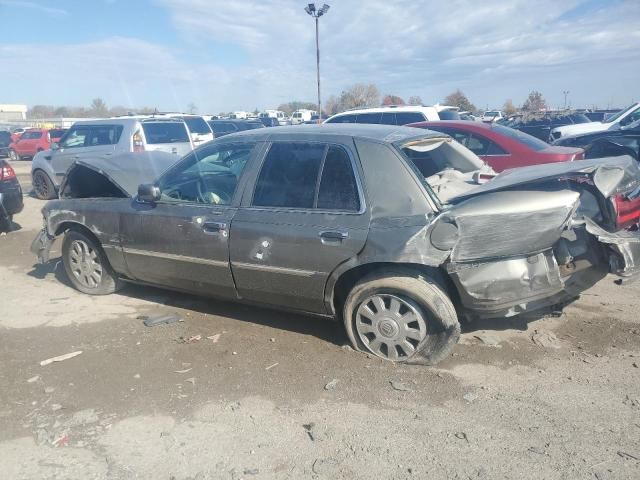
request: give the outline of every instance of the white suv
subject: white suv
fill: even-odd
[[[391,106],[361,109],[357,109],[337,114],[328,119],[323,123],[361,123],[376,124],[399,125],[406,125],[412,123],[427,121],[450,120],[458,120],[459,116],[457,112],[457,107],[434,105],[436,106]]]
[[[598,132],[627,126],[640,119],[640,102],[637,102],[632,105],[601,122],[591,122],[578,124],[574,124],[557,127],[551,130],[549,141],[552,142],[566,136]]]

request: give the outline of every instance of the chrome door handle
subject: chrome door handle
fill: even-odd
[[[344,231],[323,231],[319,232],[319,237],[323,240],[344,240],[348,238],[348,232]]]
[[[202,225],[202,230],[207,234],[218,234],[222,233],[223,236],[226,236],[227,232],[227,224],[222,222],[204,222]]]

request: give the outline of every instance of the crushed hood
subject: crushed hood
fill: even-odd
[[[640,170],[638,166],[638,162],[629,156],[621,156],[577,161],[535,165],[521,168],[506,170],[487,183],[451,198],[449,203],[457,203],[463,200],[486,193],[507,190],[515,186],[554,180],[570,177],[588,176],[605,198],[617,193],[625,193],[634,189],[640,185]]]
[[[91,158],[78,160],[70,167],[65,176],[65,181],[61,187],[61,191],[64,190],[65,184],[70,172],[78,165],[91,169],[105,176],[129,197],[134,198],[137,194],[139,184],[151,183],[158,179],[168,168],[179,160],[176,155],[159,151],[149,151],[151,152],[127,153],[107,158]]]

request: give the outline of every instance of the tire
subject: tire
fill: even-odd
[[[17,153],[15,150],[11,149],[9,152],[9,157],[10,161],[20,161],[21,159],[21,158]]]
[[[113,293],[121,289],[123,284],[112,269],[100,245],[91,237],[77,230],[68,230],[65,235],[62,246],[62,254],[65,271],[72,285],[82,293],[93,295],[105,295]]]
[[[347,333],[354,348],[394,362],[433,365],[447,357],[460,338],[460,326],[454,306],[444,290],[433,280],[411,270],[389,268],[378,271],[364,278],[353,287],[344,303],[343,316]]]
[[[38,199],[45,200],[49,200],[57,197],[56,191],[55,187],[49,177],[44,171],[40,170],[33,171],[32,180],[32,184],[35,194]]]

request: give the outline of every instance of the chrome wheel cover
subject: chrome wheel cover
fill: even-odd
[[[85,287],[91,289],[98,288],[101,283],[102,279],[103,268],[96,250],[91,247],[85,242],[81,240],[74,240],[70,246],[69,257],[69,263],[70,269],[75,279]]]
[[[355,327],[359,338],[370,351],[381,358],[393,361],[400,361],[405,360],[414,354],[418,345],[427,336],[427,325],[421,310],[416,303],[409,299],[390,294],[376,294],[364,300],[356,310]]]

